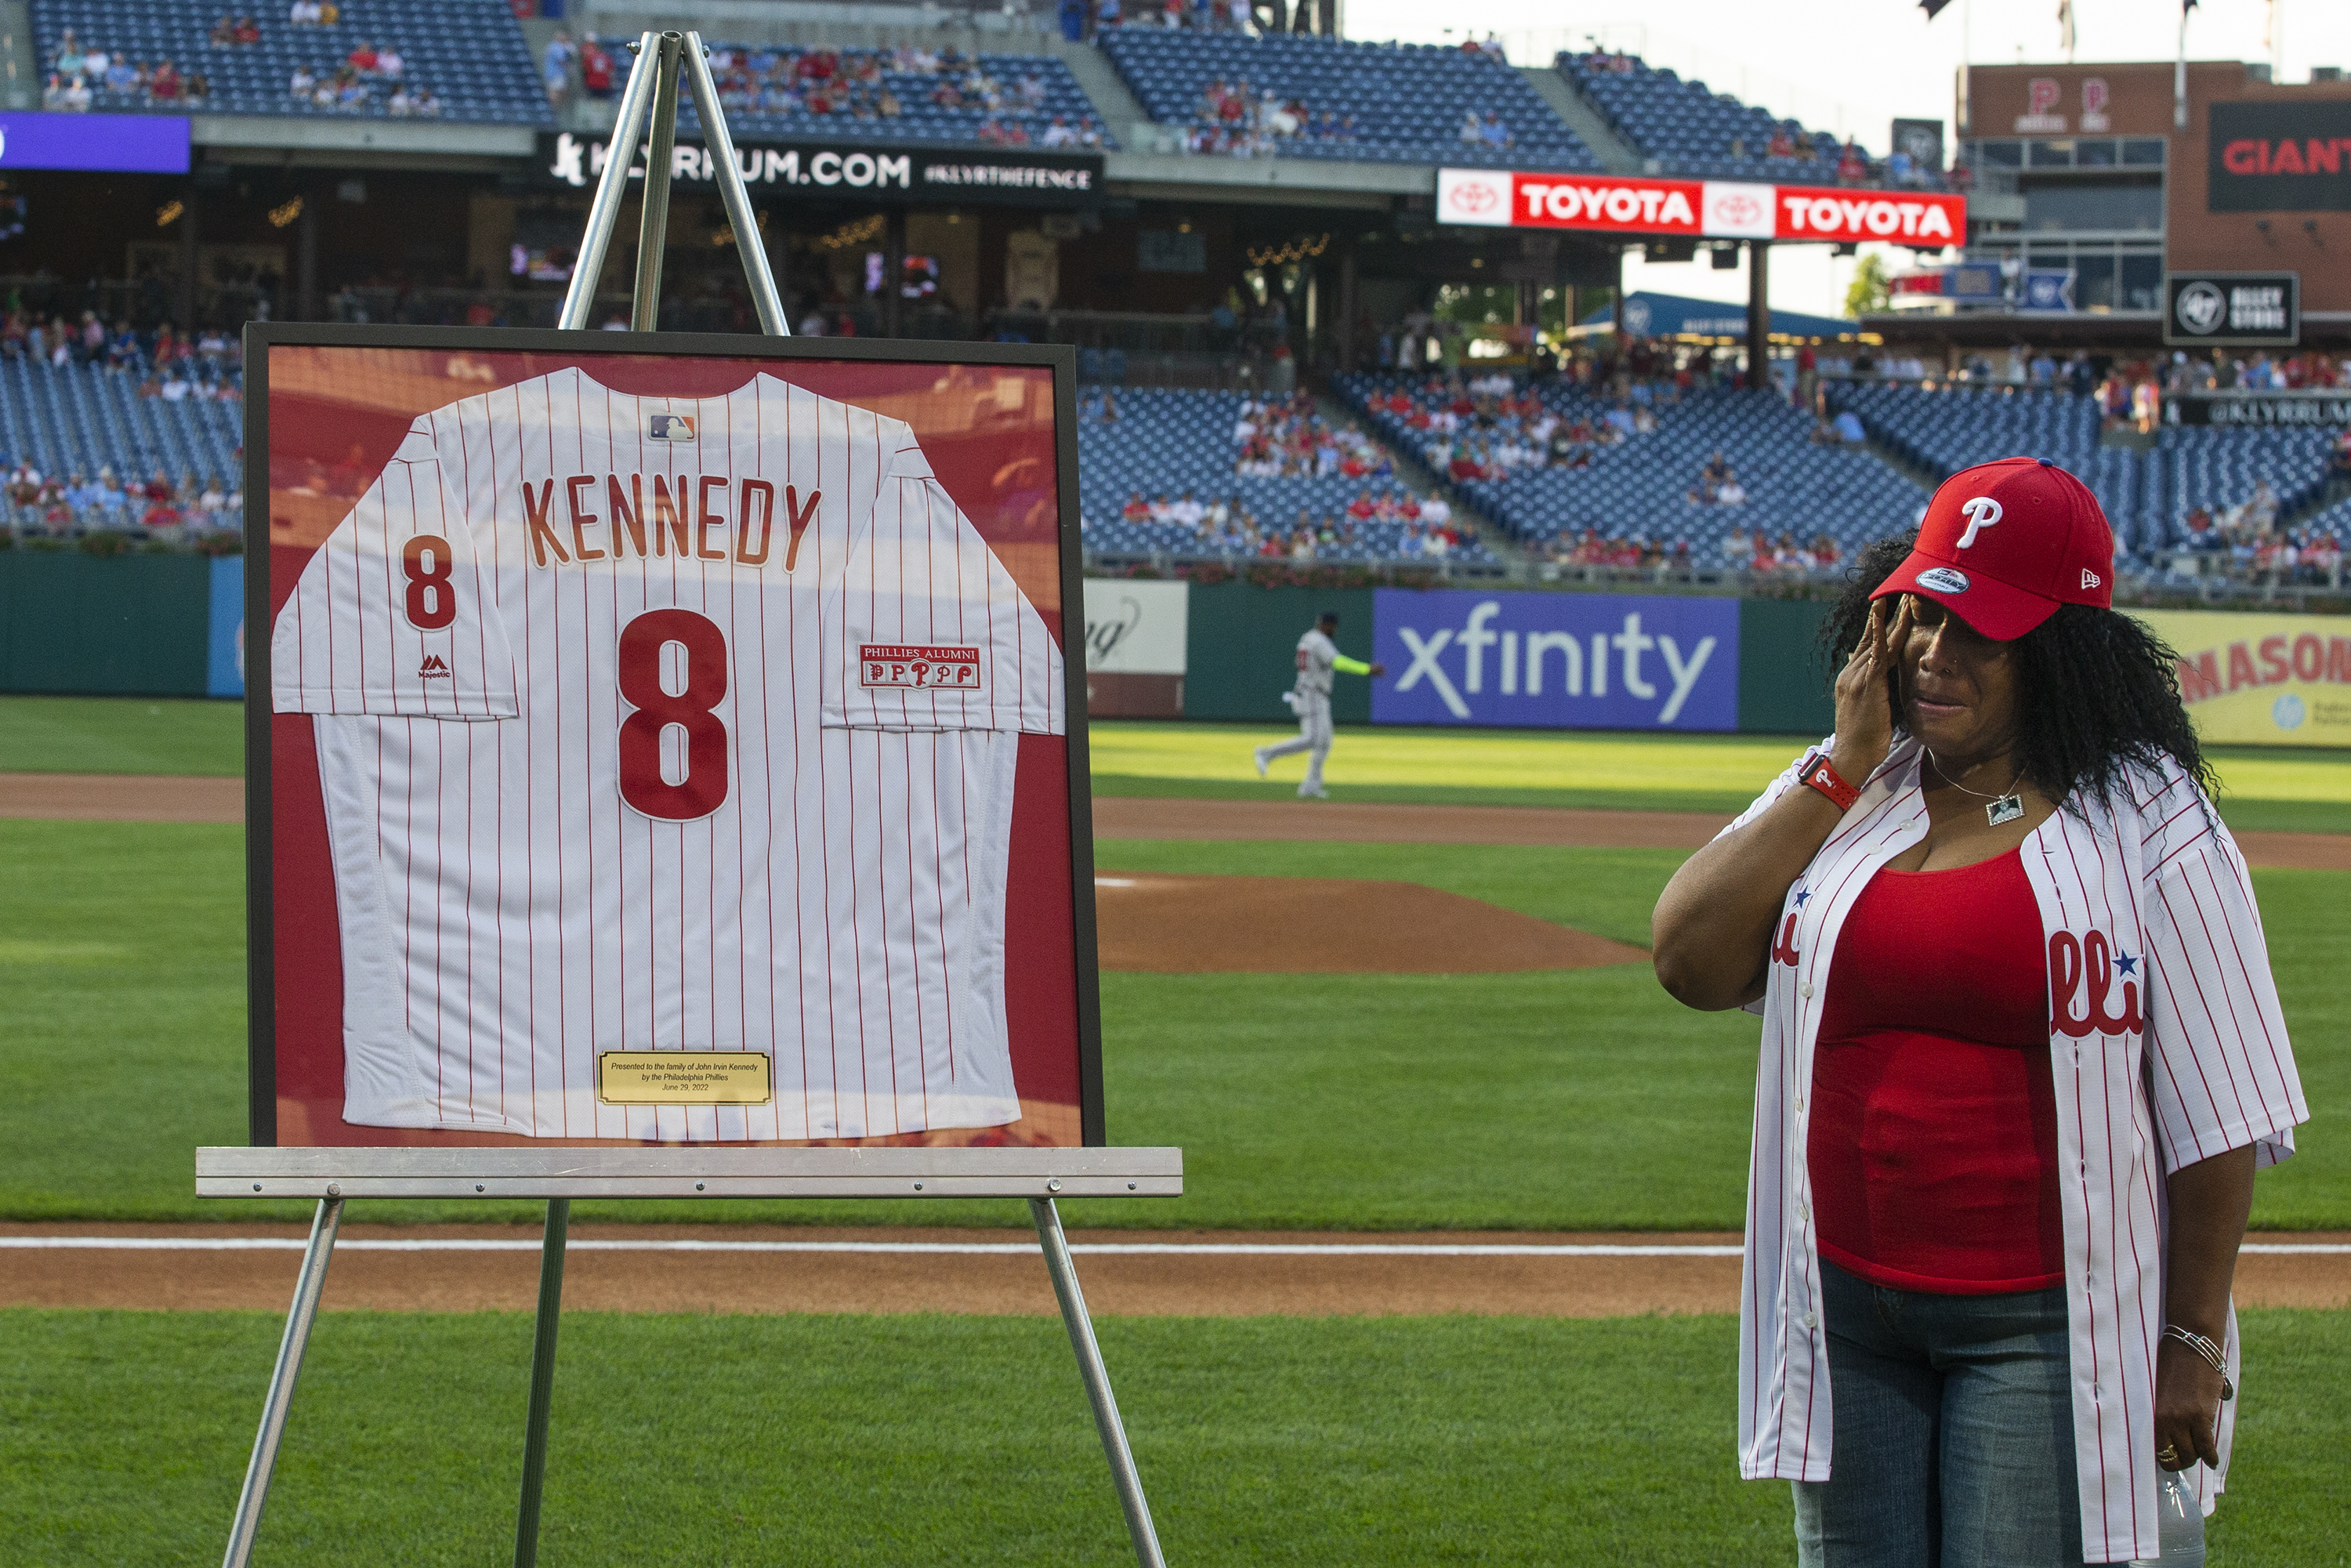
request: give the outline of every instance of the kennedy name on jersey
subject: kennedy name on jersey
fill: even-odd
[[[635,557],[728,561],[754,568],[769,564],[775,541],[778,487],[763,478],[653,475],[650,512],[643,475],[632,474],[625,488],[616,474],[597,475],[582,474],[521,485],[534,569]],[[794,570],[802,537],[815,516],[822,492],[812,490],[803,498],[795,486],[782,486],[786,542],[781,570]]]

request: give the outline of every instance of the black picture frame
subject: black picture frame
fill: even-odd
[[[271,722],[268,380],[269,350],[277,347],[510,353],[858,361],[941,366],[1040,366],[1052,371],[1062,648],[1064,652],[1069,837],[1081,1145],[1107,1145],[1101,1052],[1101,1020],[1094,900],[1078,466],[1076,353],[1072,346],[628,331],[253,322],[245,327],[245,621],[249,652],[245,702],[248,977],[248,1138],[253,1147],[277,1146],[276,1003]]]

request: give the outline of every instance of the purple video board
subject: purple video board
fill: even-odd
[[[185,116],[79,114],[47,112],[0,112],[0,172],[21,170],[67,170],[126,172],[187,173],[191,160],[190,121]]]

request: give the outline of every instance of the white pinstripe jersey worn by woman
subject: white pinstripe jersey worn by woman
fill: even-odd
[[[1883,546],[1866,555],[1842,614],[1837,728],[1678,873],[1657,907],[1657,971],[1670,991],[1698,1008],[1744,1006],[1762,1015],[1743,1287],[1740,1422],[1742,1474],[1795,1481],[1800,1555],[1806,1563],[2108,1563],[2156,1556],[2158,1472],[2186,1469],[2209,1509],[2227,1469],[2239,1353],[2228,1288],[2257,1169],[2287,1156],[2305,1109],[2244,862],[2203,788],[2203,764],[2160,644],[2111,609],[2112,535],[2085,486],[2053,465],[2015,458],[1955,475],[1931,505],[1914,550]]]

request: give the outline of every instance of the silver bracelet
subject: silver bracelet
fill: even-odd
[[[2207,1337],[2177,1325],[2166,1325],[2162,1337],[2178,1341],[2188,1346],[2222,1376],[2222,1402],[2233,1399],[2234,1386],[2228,1375],[2225,1356],[2221,1347]]]

